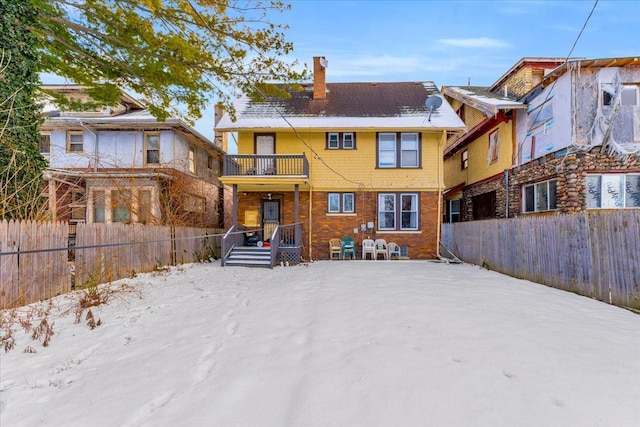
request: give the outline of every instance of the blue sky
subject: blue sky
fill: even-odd
[[[312,56],[324,56],[328,59],[327,82],[398,81],[433,81],[438,86],[467,84],[468,78],[472,85],[490,85],[522,57],[567,57],[596,0],[555,1],[441,1],[289,0],[292,8],[284,13],[269,15],[272,21],[290,25],[285,37],[295,45],[290,59],[296,59],[312,68]],[[599,0],[591,17],[573,52],[572,57],[602,58],[640,55],[640,0]],[[209,138],[213,137],[213,107],[204,111],[205,116],[195,124],[196,129]]]

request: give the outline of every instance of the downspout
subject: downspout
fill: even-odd
[[[509,219],[509,169],[505,169],[504,171],[505,181],[505,191],[506,189],[505,198],[505,219]]]
[[[437,232],[436,251],[436,255],[439,260],[441,256],[440,251],[441,232],[442,220],[441,213],[442,205],[443,177],[442,165],[444,160],[443,157],[443,145],[446,141],[446,130],[445,130],[438,145],[438,191],[437,214]]]
[[[309,261],[313,263],[312,250],[312,226],[313,222],[312,217],[312,188],[311,181],[309,181],[309,215],[308,213],[309,220],[309,224],[308,228],[309,230],[308,236],[309,243]]]

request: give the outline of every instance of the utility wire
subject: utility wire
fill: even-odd
[[[569,52],[566,57],[563,63],[559,68],[559,73],[561,73],[567,66],[568,61],[583,33],[587,25],[595,10],[599,0],[595,0],[590,12],[585,21]],[[543,108],[542,107],[548,100],[559,78],[556,78],[550,88],[546,95],[544,100],[539,105],[538,111],[533,119],[529,128],[525,134],[524,138],[522,142],[519,146],[519,152],[523,146],[526,141],[528,134],[532,131],[533,127],[541,112]],[[533,153],[530,154],[533,156]],[[522,153],[518,153],[519,155]]]

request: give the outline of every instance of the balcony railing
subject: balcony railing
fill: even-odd
[[[296,155],[242,155],[228,154],[224,156],[223,176],[244,176],[248,175],[267,176],[303,176],[308,177],[309,171],[309,164],[304,154]]]

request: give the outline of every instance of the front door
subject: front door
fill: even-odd
[[[271,155],[275,154],[275,134],[261,134],[256,136],[256,155]],[[261,175],[272,173],[274,166],[274,158],[258,158],[256,166],[256,174]]]
[[[270,199],[262,200],[262,207],[263,217],[262,221],[263,231],[263,240],[270,240],[273,233],[278,225],[280,221],[280,200]]]

